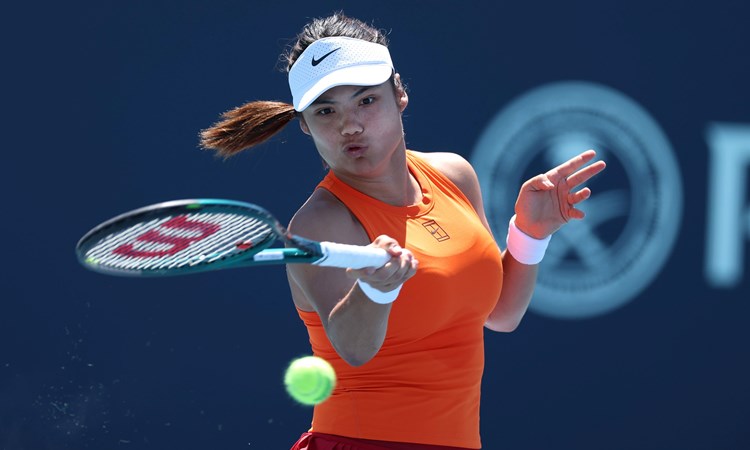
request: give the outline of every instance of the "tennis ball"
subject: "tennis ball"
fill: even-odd
[[[316,405],[326,400],[330,395],[336,383],[336,375],[332,366],[325,360],[321,358],[313,356],[307,356],[293,360],[288,367],[285,373],[284,380],[287,391],[291,397],[300,403],[306,405]]]

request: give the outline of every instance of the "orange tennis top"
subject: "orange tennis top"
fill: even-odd
[[[313,353],[329,361],[336,371],[338,382],[332,396],[314,409],[311,431],[367,439],[472,448],[481,448],[479,426],[480,388],[484,364],[483,324],[498,300],[502,285],[502,270],[500,250],[481,222],[470,202],[450,180],[409,150],[407,157],[409,169],[421,186],[423,197],[421,204],[403,207],[391,206],[355,190],[329,173],[318,186],[329,191],[344,203],[359,220],[371,239],[383,234],[389,235],[414,254],[419,261],[418,271],[403,287],[391,310],[385,340],[378,354],[362,366],[352,367],[338,356],[327,337],[317,313],[297,310],[308,330]]]

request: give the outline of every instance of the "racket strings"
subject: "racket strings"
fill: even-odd
[[[266,222],[252,216],[224,213],[201,212],[160,218],[137,224],[124,230],[109,235],[93,246],[86,254],[86,258],[99,264],[118,269],[133,270],[158,270],[212,262],[237,254],[252,250],[254,246],[266,241],[274,231]]]
[[[235,246],[235,240],[239,241],[248,238],[258,239],[258,236],[267,236],[270,231],[266,230],[266,226],[255,219],[243,221],[244,216],[228,215],[224,217],[216,214],[212,215],[220,217],[208,219],[205,214],[199,217],[205,221],[210,220],[210,223],[216,223],[216,219],[223,224],[221,231],[208,238],[188,246],[186,249],[162,257],[153,256],[138,256],[123,254],[106,263],[110,265],[114,264],[118,268],[133,270],[154,270],[179,267],[217,260],[232,252]],[[144,249],[152,247],[148,244]]]
[[[190,216],[204,223],[221,224],[220,231],[207,239],[200,239],[191,245],[184,251],[177,252],[168,257],[154,259],[141,257],[141,260],[146,259],[146,263],[137,268],[148,270],[169,267],[179,267],[186,264],[196,264],[202,262],[205,258],[206,254],[218,251],[217,246],[229,246],[232,244],[224,242],[227,239],[231,239],[242,224],[243,216],[229,215],[220,215],[223,217],[207,217],[195,214]],[[195,237],[201,237],[191,230],[186,230],[173,235],[175,239]],[[227,220],[222,216],[228,216]],[[214,216],[220,216],[215,213]]]
[[[237,244],[249,241],[256,244],[265,240],[271,232],[270,227],[265,223],[257,219],[238,215],[227,215],[230,219],[222,223],[222,230],[215,235],[192,246],[187,253],[176,255],[174,258],[152,264],[147,264],[143,266],[145,270],[181,267],[185,265],[192,265],[213,262],[234,253],[241,253]]]

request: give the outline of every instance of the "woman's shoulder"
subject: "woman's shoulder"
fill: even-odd
[[[289,224],[289,231],[295,234],[318,241],[328,240],[344,243],[360,244],[364,245],[369,243],[367,236],[358,220],[342,202],[328,190],[319,188],[315,190],[312,194],[293,216]]]
[[[474,185],[476,181],[476,174],[471,164],[462,156],[456,153],[446,152],[421,152],[411,151],[411,153],[423,160],[438,171],[456,185],[463,191],[469,187]]]

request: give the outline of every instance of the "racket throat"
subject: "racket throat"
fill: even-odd
[[[325,256],[324,251],[323,251],[319,242],[311,240],[298,236],[287,233],[285,241],[288,247],[294,247],[304,252],[309,256],[313,256],[319,258]]]

